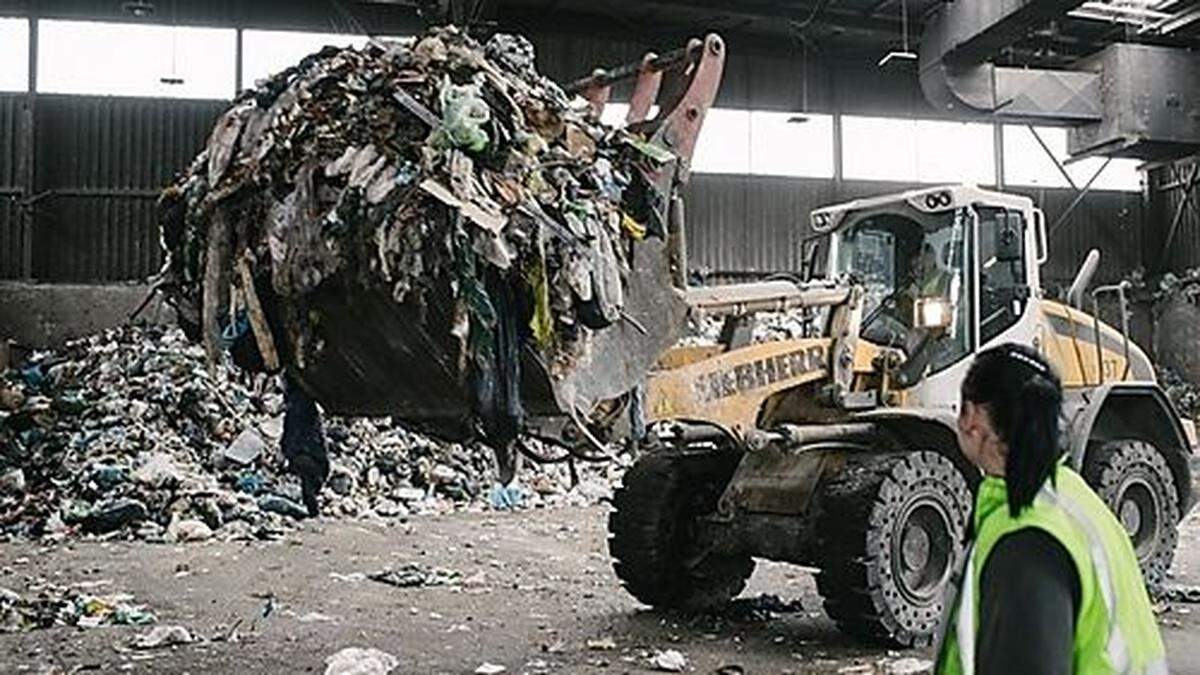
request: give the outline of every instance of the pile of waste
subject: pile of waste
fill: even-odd
[[[119,593],[95,593],[97,584],[77,584],[73,586],[61,586],[41,580],[22,594],[7,588],[0,588],[0,633],[9,633],[63,626],[86,628],[115,625],[143,625],[155,623],[156,617],[143,606],[133,603],[134,595]]]
[[[1200,267],[1189,269],[1179,273],[1167,272],[1160,277],[1157,284],[1153,289],[1153,296],[1156,301],[1160,301],[1170,299],[1176,296],[1182,296],[1186,299],[1193,300],[1200,295]],[[1132,279],[1136,287],[1139,279]]]
[[[824,308],[816,309],[802,308],[788,311],[770,312],[760,312],[755,315],[750,340],[755,344],[786,340],[819,337],[828,313]],[[680,344],[691,346],[700,346],[717,344],[720,340],[725,319],[711,316],[697,315],[690,317]]]
[[[222,366],[209,370],[202,349],[190,343],[179,329],[128,326],[71,343],[59,351],[38,353],[23,365],[0,375],[0,533],[19,536],[134,534],[150,541],[275,538],[299,518],[307,517],[296,480],[286,472],[278,441],[282,431],[283,396],[278,377],[248,374]],[[605,497],[620,467],[580,467],[579,482],[572,486],[566,466],[538,467],[522,474],[522,485],[497,488],[494,458],[486,447],[438,442],[386,419],[330,418],[325,426],[332,472],[321,497],[323,513],[333,517],[394,519],[415,513],[440,512],[467,507],[487,508],[594,502]]]
[[[1175,406],[1178,412],[1187,418],[1196,419],[1200,411],[1200,386],[1186,378],[1174,369],[1159,364],[1155,366],[1157,380]]]
[[[1200,364],[1195,347],[1200,331],[1200,268],[1193,268],[1178,273],[1168,272],[1156,277],[1149,277],[1139,268],[1124,279],[1134,291],[1134,297],[1146,297],[1151,304],[1154,323],[1153,338],[1156,378],[1180,413],[1194,420],[1200,412]]]
[[[344,414],[394,414],[454,438],[476,434],[502,445],[516,437],[524,414],[521,392],[533,371],[558,386],[594,348],[595,334],[622,326],[633,339],[669,345],[674,336],[630,315],[630,298],[639,292],[632,259],[636,243],[665,237],[667,198],[654,183],[676,156],[633,132],[603,126],[580,99],[573,100],[535,69],[532,44],[518,35],[495,35],[483,45],[450,26],[410,40],[371,43],[361,49],[327,48],[241,95],[216,125],[206,149],[159,203],[163,240],[169,255],[161,286],[214,364],[226,349],[251,353],[238,363],[269,372],[284,369],[327,409]],[[638,366],[616,383],[632,388],[645,369]],[[646,367],[658,352],[648,349]]]

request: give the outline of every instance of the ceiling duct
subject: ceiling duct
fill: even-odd
[[[942,5],[926,26],[920,46],[920,83],[925,96],[935,107],[966,117],[976,116],[1009,121],[1071,125],[1067,146],[1073,158],[1097,155],[1163,160],[1194,153],[1200,146],[1200,77],[1200,53],[1177,48],[1117,43],[1081,61],[1070,70],[1003,67],[986,62],[1002,49],[1023,39],[1028,32],[1085,3],[1081,0],[962,0]]]
[[[925,96],[937,108],[962,114],[997,115],[1010,119],[1037,122],[1081,123],[1100,121],[1102,114],[1100,103],[1100,75],[1090,72],[1003,67],[984,62],[1001,49],[1020,40],[1031,30],[1077,7],[1084,0],[976,0],[942,4],[932,20],[927,22],[920,49],[920,80]]]

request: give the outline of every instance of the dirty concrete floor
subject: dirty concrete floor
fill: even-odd
[[[461,514],[421,517],[393,527],[339,522],[317,522],[277,543],[210,543],[179,546],[136,543],[81,543],[44,549],[30,544],[0,544],[0,587],[23,589],[28,576],[43,576],[58,584],[111,579],[104,592],[129,591],[157,612],[161,624],[180,624],[209,639],[238,624],[238,642],[211,641],[137,654],[126,649],[137,627],[59,628],[0,637],[1,673],[35,671],[52,664],[63,671],[185,673],[322,673],[327,656],[347,646],[375,647],[398,656],[400,673],[473,673],[484,661],[507,667],[506,673],[541,672],[542,662],[551,673],[646,673],[648,655],[659,649],[675,649],[687,656],[689,672],[712,673],[723,666],[740,665],[746,673],[834,673],[855,663],[876,667],[910,655],[853,643],[823,617],[811,575],[797,567],[761,562],[744,596],[775,592],[787,600],[799,598],[808,611],[769,621],[698,619],[648,612],[623,592],[611,570],[605,549],[605,506],[500,514]],[[1200,672],[1200,607],[1179,606],[1160,617],[1174,674]],[[467,582],[457,587],[398,588],[372,581],[339,579],[337,575],[376,571],[410,561],[460,571]],[[1178,583],[1200,583],[1200,519],[1194,515],[1185,525],[1174,571]],[[588,640],[615,641],[615,650],[588,649]],[[262,617],[267,595],[274,597],[269,615]]]

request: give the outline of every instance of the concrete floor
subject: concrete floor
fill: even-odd
[[[21,590],[31,577],[43,576],[56,583],[111,580],[104,592],[129,591],[158,614],[160,624],[180,624],[208,639],[194,644],[140,653],[127,648],[132,637],[145,629],[135,627],[61,628],[0,636],[0,672],[37,672],[53,665],[63,672],[246,673],[322,673],[326,657],[347,646],[376,647],[399,657],[398,673],[473,673],[484,661],[507,667],[505,672],[600,673],[646,672],[654,650],[675,649],[687,656],[688,672],[712,673],[724,666],[741,666],[745,673],[836,673],[856,664],[867,666],[860,673],[887,672],[888,664],[908,655],[856,643],[838,633],[821,612],[811,575],[800,569],[772,563],[760,564],[745,595],[776,593],[787,599],[800,598],[807,611],[770,621],[680,617],[647,611],[625,594],[611,571],[605,547],[605,507],[500,514],[431,516],[393,527],[319,521],[277,543],[213,543],[173,546],[130,543],[83,543],[43,549],[26,544],[0,544],[0,586]],[[1177,606],[1160,617],[1174,673],[1200,673],[1200,607]],[[337,576],[368,572],[410,561],[459,571],[467,581],[456,587],[399,588],[368,580],[348,580]],[[1175,567],[1176,583],[1200,583],[1200,519],[1194,516],[1185,523]],[[615,649],[590,649],[587,641],[612,638]],[[212,641],[237,625],[238,641]]]

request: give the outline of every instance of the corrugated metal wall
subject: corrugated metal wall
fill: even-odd
[[[1155,224],[1155,237],[1150,243],[1147,253],[1151,258],[1151,264],[1166,270],[1180,270],[1200,265],[1200,191],[1194,182],[1189,186],[1189,182],[1200,163],[1200,157],[1192,157],[1175,163],[1163,166],[1149,173],[1149,193],[1151,197],[1150,216]],[[1190,204],[1184,204],[1185,199],[1190,199]],[[1171,229],[1173,222],[1175,226],[1172,234]]]
[[[29,277],[44,281],[112,281],[144,278],[156,272],[161,262],[153,210],[154,196],[197,152],[225,102],[38,95],[0,96],[0,217],[0,278]],[[718,270],[750,269],[769,270],[796,269],[810,209],[850,198],[907,189],[907,184],[698,174],[687,191],[691,265]],[[1140,263],[1143,248],[1141,194],[1092,192],[1054,237],[1047,275],[1051,280],[1068,280],[1088,249],[1098,245],[1106,255],[1100,276],[1106,281],[1118,278]],[[815,57],[808,67],[809,109],[819,111],[840,110],[854,114],[930,117],[936,115],[924,101],[911,74],[888,74],[873,68],[822,64]],[[718,106],[797,110],[803,101],[804,69],[795,55],[742,52],[732,45]],[[599,64],[610,65],[636,59],[649,46],[632,41],[588,39],[576,35],[534,34],[541,69],[559,81],[575,78]],[[35,180],[28,196],[20,172],[22,109],[32,100]],[[1075,197],[1068,189],[1029,192],[1045,209],[1051,224]],[[1175,263],[1200,260],[1200,227],[1186,223],[1180,230],[1191,246]],[[33,204],[30,258],[25,268],[23,240],[30,219],[21,217],[20,201]]]
[[[801,240],[811,234],[807,217],[811,209],[853,199],[901,191],[920,186],[890,182],[847,181],[838,186],[832,180],[695,174],[686,194],[687,202],[689,266],[712,271],[746,270],[765,271],[799,270]],[[1142,248],[1143,199],[1139,193],[1098,191],[1090,193],[1051,236],[1049,259],[1042,272],[1047,284],[1067,286],[1090,248],[1100,248],[1104,262],[1097,275],[1097,282],[1115,282],[1140,264]],[[1031,197],[1045,211],[1048,227],[1055,225],[1077,195],[1070,189],[1035,190],[1016,188],[1007,190]]]
[[[32,276],[43,281],[112,281],[144,278],[156,273],[162,262],[154,206],[158,192],[188,163],[201,148],[217,115],[228,105],[223,102],[100,97],[38,96],[35,105],[35,184]]]
[[[23,143],[21,130],[24,124],[25,107],[27,102],[25,95],[0,95],[0,279],[21,277],[24,273],[25,225],[21,209],[21,203],[24,197],[25,170],[23,164]]]
[[[1115,283],[1142,264],[1144,245],[1145,219],[1142,193],[1092,190],[1064,221],[1059,219],[1078,194],[1069,189],[1044,189],[1010,188],[1009,191],[1024,194],[1032,198],[1045,212],[1049,237],[1050,256],[1042,274],[1049,284],[1069,285],[1080,264],[1092,248],[1100,249],[1102,256],[1102,263],[1095,277],[1096,283]]]

